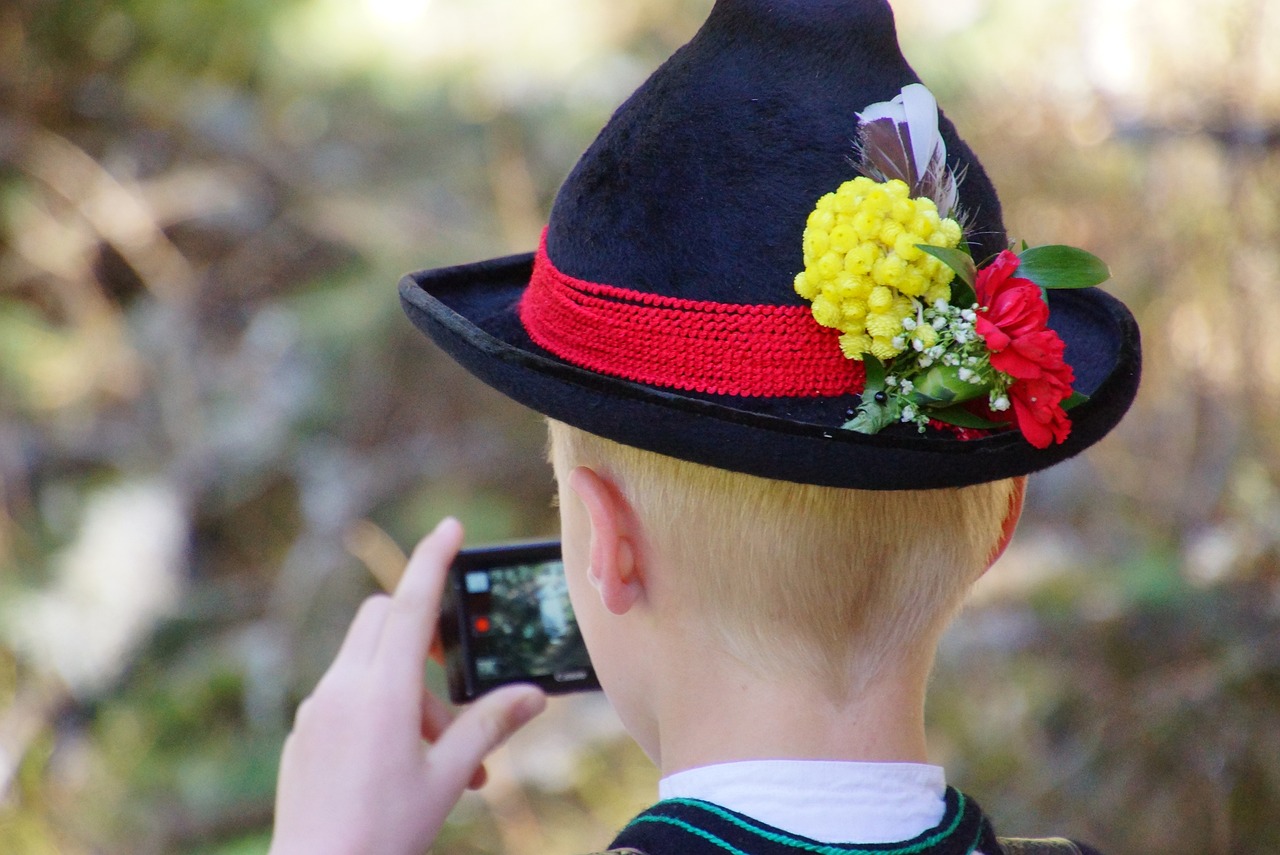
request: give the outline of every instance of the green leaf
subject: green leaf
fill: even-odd
[[[1068,411],[1079,405],[1088,401],[1089,396],[1073,391],[1073,393],[1060,404],[1065,411]]]
[[[977,271],[975,263],[969,254],[959,249],[932,246],[927,244],[916,244],[917,248],[941,261],[956,272],[959,283],[952,283],[952,304],[966,307],[976,302],[975,287]]]
[[[1070,289],[1096,286],[1110,278],[1110,271],[1102,260],[1082,249],[1060,245],[1047,245],[1027,249],[1018,256],[1020,262],[1016,275],[1030,280],[1047,289]]]
[[[874,434],[896,421],[900,414],[892,403],[883,404],[877,403],[874,399],[875,393],[884,391],[887,372],[885,365],[876,357],[866,354],[863,359],[866,375],[865,385],[861,397],[861,403],[854,418],[844,423],[842,428],[868,434]]]
[[[1009,427],[1007,423],[991,421],[978,416],[961,406],[952,406],[943,408],[928,410],[928,415],[936,420],[961,427],[985,429],[995,429]]]
[[[989,393],[991,387],[987,377],[983,376],[983,383],[974,383],[959,378],[960,366],[940,365],[932,366],[925,374],[913,378],[914,390],[908,397],[911,402],[922,407],[957,404]]]
[[[868,434],[874,434],[900,419],[900,412],[894,406],[878,404],[873,399],[869,401],[864,400],[855,417],[842,425],[842,428]]]
[[[869,354],[864,354],[863,363],[865,370],[865,383],[862,395],[863,399],[885,388],[885,381],[887,374],[885,365],[877,358]]]

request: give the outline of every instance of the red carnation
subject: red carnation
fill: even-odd
[[[1003,352],[1015,338],[1046,329],[1049,313],[1039,288],[1033,281],[1013,276],[1020,262],[1016,254],[1005,250],[989,265],[978,272],[975,290],[980,309],[976,325],[977,330],[993,353]]]
[[[975,288],[979,308],[975,326],[991,353],[990,362],[993,368],[1014,378],[1008,389],[1014,420],[1026,439],[1036,448],[1046,448],[1053,442],[1063,443],[1070,433],[1070,421],[1060,403],[1072,394],[1073,370],[1062,360],[1065,346],[1057,333],[1047,327],[1049,312],[1038,285],[1029,280],[1013,276],[1019,264],[1017,255],[1005,250],[989,265],[978,272]]]

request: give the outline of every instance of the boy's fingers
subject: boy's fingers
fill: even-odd
[[[428,691],[424,695],[422,715],[421,732],[422,737],[429,742],[434,743],[452,722],[457,715],[443,700]]]
[[[440,604],[447,568],[462,544],[463,532],[458,520],[446,518],[415,548],[391,601],[391,607],[379,643],[379,654],[390,657],[388,661],[410,662],[417,671],[425,663],[430,645],[435,633]]]
[[[507,686],[485,695],[457,716],[453,724],[443,732],[431,750],[431,766],[434,785],[444,792],[461,792],[474,778],[481,766],[484,757],[500,745],[513,733],[542,711],[546,705],[546,696],[534,686]]]
[[[377,649],[379,638],[390,608],[391,598],[383,594],[376,594],[367,598],[360,606],[329,669],[330,672],[341,663],[364,665],[371,659]]]
[[[429,692],[424,695],[423,712],[421,726],[421,734],[424,740],[434,743],[456,717],[454,710],[435,695]],[[478,768],[468,784],[468,789],[477,789],[484,785],[487,779],[487,773],[483,765]]]

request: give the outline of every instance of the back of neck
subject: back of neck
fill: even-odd
[[[839,700],[801,675],[762,674],[727,655],[687,657],[663,680],[654,704],[658,742],[656,759],[664,775],[709,764],[756,759],[806,759],[927,763],[924,723],[924,698],[930,662],[890,668],[863,689]]]

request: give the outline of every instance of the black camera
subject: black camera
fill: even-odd
[[[439,626],[451,699],[455,703],[471,701],[487,691],[511,683],[532,683],[553,694],[599,688],[570,602],[559,542],[542,542],[461,550],[450,568]]]

